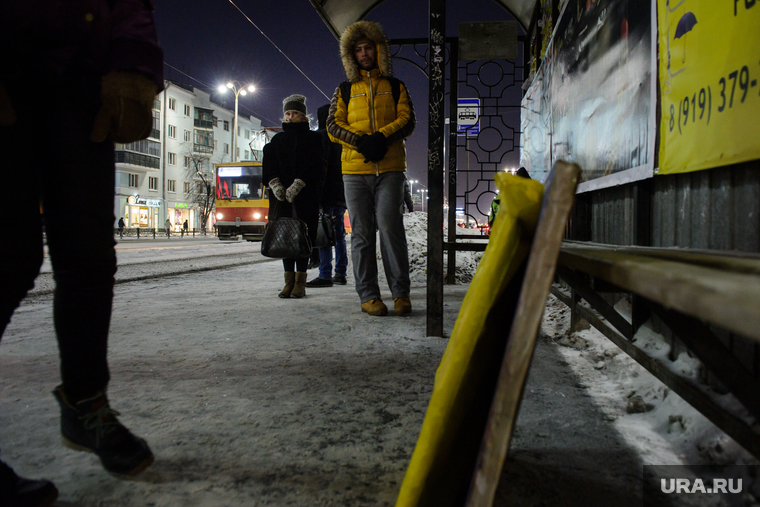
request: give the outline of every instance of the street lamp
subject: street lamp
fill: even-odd
[[[418,183],[418,180],[414,179],[416,180],[409,180],[410,186],[410,193],[412,193],[414,192],[413,188],[413,184]]]
[[[418,190],[421,194],[422,206],[422,212],[425,212],[426,205],[425,200],[426,202],[426,193],[429,191],[426,189],[420,189]]]
[[[221,93],[226,93],[227,89],[233,90],[235,97],[234,119],[233,124],[232,147],[231,161],[236,163],[236,148],[238,116],[238,107],[239,95],[245,96],[249,92],[254,92],[256,88],[252,85],[246,85],[238,81],[231,81],[224,85],[220,85],[217,90]]]

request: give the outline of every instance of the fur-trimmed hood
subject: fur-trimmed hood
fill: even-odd
[[[377,56],[378,67],[382,75],[388,77],[392,75],[392,67],[388,42],[381,26],[375,22],[367,21],[359,21],[352,24],[345,29],[340,40],[340,55],[346,74],[348,80],[352,83],[358,82],[362,79],[360,69],[355,59],[353,48],[356,42],[361,38],[367,38],[375,43]]]

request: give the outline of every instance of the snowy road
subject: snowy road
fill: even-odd
[[[223,242],[214,237],[204,238],[181,238],[177,236],[172,238],[127,239],[118,242],[116,247],[118,268],[115,278],[117,284],[122,283],[211,270],[272,261],[260,254],[259,247],[260,243],[243,241],[233,242]],[[49,256],[46,249],[41,272],[35,282],[35,288],[28,293],[31,297],[51,294],[55,288]]]

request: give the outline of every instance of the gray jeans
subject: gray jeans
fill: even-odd
[[[403,202],[403,189],[405,177],[403,172],[389,172],[378,175],[343,175],[345,193],[351,225],[351,250],[356,290],[362,303],[381,296],[377,278],[376,241],[376,230],[379,231],[381,252],[385,274],[393,298],[409,297],[410,289],[408,250],[402,215],[399,210]]]

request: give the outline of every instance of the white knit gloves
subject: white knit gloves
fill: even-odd
[[[291,186],[286,190],[285,195],[286,200],[291,203],[293,202],[296,196],[306,185],[304,181],[300,179],[295,179]]]
[[[284,201],[286,197],[286,191],[284,187],[278,178],[274,178],[269,182],[269,186],[276,199],[280,201]]]

